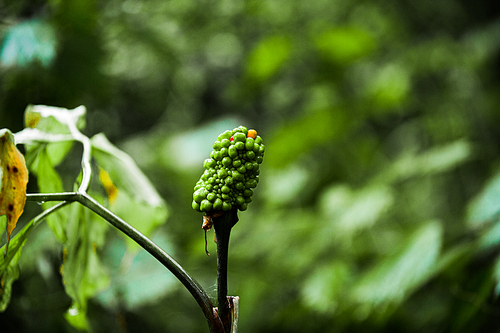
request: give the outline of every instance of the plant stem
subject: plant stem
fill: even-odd
[[[193,278],[171,257],[157,245],[141,233],[119,217],[100,204],[87,194],[74,192],[65,192],[67,193],[35,194],[27,194],[27,201],[65,201],[69,202],[76,201],[98,214],[111,224],[136,242],[174,274],[179,280],[188,290],[199,304],[207,320],[211,332],[223,332],[221,323],[219,317],[214,312],[214,307],[212,302],[209,297],[197,281]]]
[[[227,273],[228,255],[229,241],[231,229],[237,220],[236,210],[222,214],[221,216],[212,218],[217,242],[217,293],[218,313],[223,325],[225,333],[230,333],[231,329],[231,314],[227,297]]]

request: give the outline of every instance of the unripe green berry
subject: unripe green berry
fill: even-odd
[[[254,139],[250,137],[247,137],[246,139],[245,146],[246,150],[253,150],[254,144]]]
[[[220,169],[217,174],[220,181],[221,180],[222,180],[228,176],[228,173],[226,169]]]
[[[202,201],[200,205],[200,209],[204,212],[208,212],[211,211],[213,206],[211,202],[206,199]]]
[[[232,205],[229,203],[225,201],[224,201],[222,206],[222,210],[224,211],[228,211],[232,209]]]
[[[228,186],[232,187],[232,186],[234,183],[233,177],[229,176],[224,179],[224,183]]]
[[[224,167],[228,167],[232,165],[232,161],[233,162],[231,158],[226,156],[222,160],[222,164]]]
[[[237,196],[235,202],[236,200],[236,204],[239,206],[240,206],[245,203],[245,198],[242,196]]]
[[[239,141],[240,142],[237,142],[233,145],[235,146],[237,150],[243,150],[245,148],[245,144],[243,142]]]
[[[254,180],[256,179],[252,179],[248,180],[245,184],[245,187],[248,188],[255,188],[257,185],[257,181]]]
[[[238,156],[238,152],[237,148],[233,145],[231,145],[228,149],[228,156],[232,158],[234,158]]]
[[[216,197],[215,193],[211,192],[207,194],[207,200],[211,201],[209,202],[214,202],[214,201]]]
[[[233,137],[235,142],[240,142],[244,143],[246,140],[246,134],[239,132],[233,135]]]
[[[241,166],[237,168],[237,170],[238,172],[244,174],[242,173],[246,173],[246,169],[245,166],[241,165]]]
[[[221,199],[219,198],[218,198],[214,201],[213,205],[213,209],[217,211],[220,211],[222,208],[223,203]]]
[[[214,150],[218,151],[219,150],[221,149],[221,141],[218,141],[218,140],[214,142],[212,146]]]

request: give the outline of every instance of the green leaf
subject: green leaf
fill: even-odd
[[[16,143],[25,143],[27,152],[32,149],[35,150],[41,145],[45,145],[51,162],[53,166],[57,166],[66,156],[72,147],[73,141],[68,139],[72,138],[74,141],[79,133],[73,129],[84,127],[86,110],[83,106],[70,110],[63,108],[52,107],[41,105],[29,105],[25,111],[25,123],[27,128],[16,134]]]
[[[283,36],[271,36],[260,41],[255,47],[248,58],[247,65],[247,75],[251,78],[257,81],[265,81],[274,75],[283,65],[289,57],[291,46],[289,39]]]
[[[10,242],[7,253],[5,253],[5,244],[0,250],[0,312],[5,311],[10,301],[13,282],[19,278],[19,272],[18,263],[21,256],[22,249],[26,243],[27,237],[31,232],[39,223],[42,220],[38,218],[34,218],[20,230]]]
[[[92,155],[96,160],[99,166],[107,172],[118,189],[124,191],[135,200],[146,203],[151,206],[156,207],[165,207],[165,203],[149,180],[139,168],[130,156],[113,145],[108,140],[103,134],[98,134],[91,138],[92,150]]]
[[[32,161],[29,165],[30,170],[37,175],[37,182],[40,193],[58,193],[63,192],[63,187],[61,178],[54,168],[50,160],[49,154],[46,148],[48,146],[41,146],[34,150],[32,149],[27,152],[27,160]],[[47,223],[58,240],[63,243],[66,241],[66,228],[68,216],[68,213],[66,209],[62,209],[50,214],[47,218]],[[42,203],[43,210],[45,210],[57,204],[57,202],[52,202],[51,201]]]
[[[74,204],[73,203],[68,221],[66,246],[63,253],[63,260],[62,271],[63,281],[66,292],[73,300],[73,305],[67,312],[66,317],[70,324],[74,324],[76,328],[82,329],[86,329],[86,320],[83,319],[86,315],[88,300],[95,295],[109,286],[110,279],[106,271],[102,266],[97,254],[97,249],[104,244],[105,235],[108,225],[100,218],[82,205]]]
[[[442,227],[438,221],[433,221],[425,224],[415,231],[409,239],[406,245],[397,255],[383,260],[361,278],[357,285],[352,292],[352,296],[355,302],[363,303],[372,306],[376,306],[392,304],[398,304],[402,301],[417,288],[424,283],[434,271],[435,266],[439,256],[442,242]]]
[[[123,219],[131,224],[135,228],[145,235],[150,236],[155,229],[160,225],[164,224],[168,216],[168,212],[165,205],[157,206],[152,206],[135,200],[129,196],[127,192],[119,191],[115,200],[110,206],[113,212]],[[127,247],[130,251],[135,251],[140,249],[139,245],[129,237],[124,237]]]
[[[50,65],[55,57],[56,53],[57,41],[56,35],[54,29],[49,23],[38,20],[28,20],[15,25],[7,29],[3,46],[0,52],[0,62],[5,66],[24,66],[37,61],[46,67]]]

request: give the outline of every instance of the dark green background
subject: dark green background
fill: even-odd
[[[205,257],[201,215],[190,208],[192,191],[217,134],[242,124],[258,131],[267,147],[254,200],[233,230],[229,261],[229,293],[240,296],[240,332],[469,332],[498,330],[500,311],[498,300],[500,272],[498,213],[500,209],[500,22],[495,2],[454,1],[286,1],[174,0],[170,1],[4,0],[0,2],[0,127],[17,132],[23,128],[23,112],[28,104],[43,104],[71,108],[87,106],[87,136],[101,132],[135,159],[170,206],[169,218],[153,237],[215,297],[215,256]],[[128,278],[131,283],[119,303],[100,295],[91,302],[89,316],[94,332],[207,332],[203,314],[186,290],[144,252],[139,253]],[[21,279],[14,284],[12,304],[0,317],[1,332],[73,332],[62,316],[70,304],[60,279],[61,248],[43,225],[30,238],[21,260]],[[102,257],[110,269],[119,266],[125,245],[112,231]],[[58,169],[68,179],[76,178],[79,156],[75,150],[74,161]],[[33,202],[22,217],[26,222],[38,209]],[[28,191],[37,191],[34,181]],[[208,250],[216,252],[212,241]]]

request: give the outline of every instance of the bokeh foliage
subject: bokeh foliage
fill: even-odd
[[[100,131],[133,157],[171,207],[169,222],[157,230],[154,239],[165,246],[215,297],[215,261],[204,254],[200,215],[190,208],[192,190],[217,134],[241,124],[257,129],[266,142],[267,152],[254,202],[233,230],[229,262],[229,292],[241,296],[240,329],[245,332],[380,331],[479,331],[498,323],[499,262],[499,105],[499,76],[500,22],[492,5],[463,0],[431,2],[297,1],[158,1],[19,0],[0,3],[0,123],[14,132],[22,128],[22,113],[28,104],[46,104],[72,108],[84,104],[88,110],[86,131],[91,137]],[[134,288],[134,279],[141,279],[140,271],[149,271],[152,278],[160,276],[154,262],[139,255],[121,260],[126,246],[121,239],[110,233],[102,258],[121,286],[93,299],[89,312],[95,332],[143,329],[189,333],[207,331],[203,316],[191,298],[176,282],[150,282],[151,290]],[[25,330],[72,331],[60,318],[71,302],[62,294],[58,269],[61,250],[41,225],[25,250],[33,255],[21,260],[21,279],[14,284],[11,308],[0,316],[3,331]],[[63,178],[74,177],[76,163],[58,167]]]

